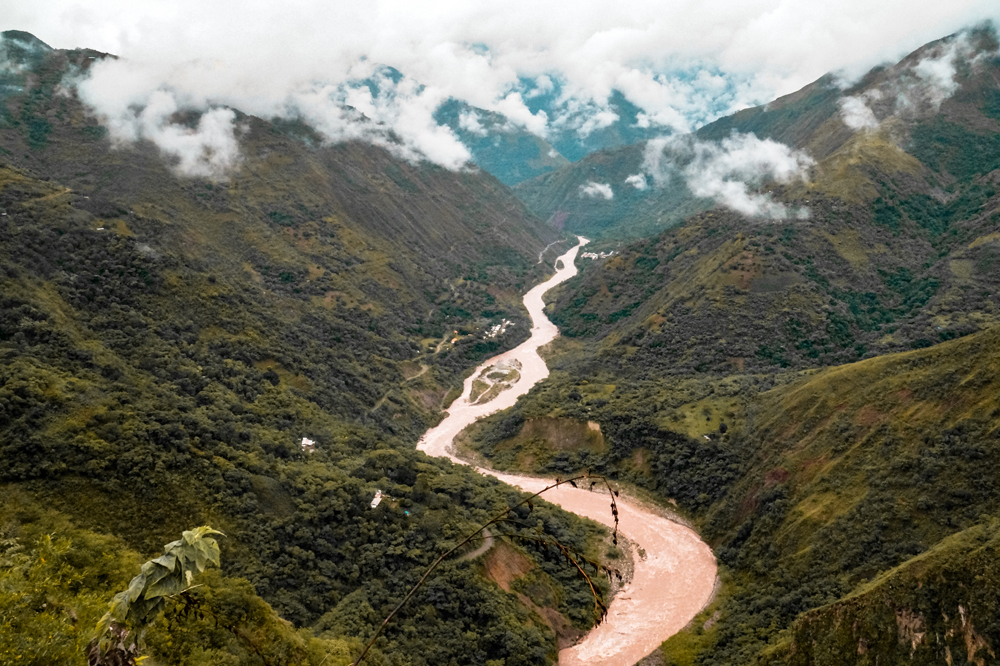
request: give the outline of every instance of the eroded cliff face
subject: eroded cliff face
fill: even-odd
[[[853,663],[974,664],[981,666],[996,662],[997,585],[1000,580],[1000,569],[996,565],[1000,538],[997,534],[999,525],[995,519],[949,537],[925,553],[881,575],[858,592],[845,599],[807,613],[796,622],[762,662],[773,664],[811,665]]]

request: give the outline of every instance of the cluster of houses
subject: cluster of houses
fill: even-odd
[[[505,333],[508,327],[514,326],[514,323],[504,318],[500,324],[493,325],[483,336],[487,339],[497,338],[496,337]]]
[[[583,258],[587,258],[595,260],[608,258],[618,253],[615,250],[610,252],[602,252],[598,253],[590,252],[583,252],[579,255]]]

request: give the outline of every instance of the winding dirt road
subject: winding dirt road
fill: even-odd
[[[716,576],[716,561],[711,551],[692,530],[655,514],[626,499],[618,499],[619,532],[646,552],[645,560],[637,557],[633,581],[614,598],[604,623],[593,630],[577,645],[560,651],[559,662],[561,666],[631,666],[658,647],[662,642],[685,626],[711,598]],[[453,403],[443,421],[424,435],[417,447],[430,455],[447,457],[456,463],[468,464],[452,455],[454,437],[474,421],[512,405],[535,384],[548,376],[548,369],[537,350],[558,336],[558,329],[544,314],[543,293],[577,274],[575,259],[580,248],[589,241],[581,237],[579,244],[560,257],[564,266],[552,278],[529,291],[523,299],[533,324],[530,338],[519,346],[487,361],[466,379],[462,396]],[[522,363],[521,380],[486,404],[478,405],[469,402],[473,379],[485,368],[500,361],[516,359]],[[608,495],[581,489],[561,487],[545,494],[545,499],[565,509],[609,526],[613,524]],[[551,480],[504,474],[476,468],[482,472],[529,492],[535,492],[549,484]]]

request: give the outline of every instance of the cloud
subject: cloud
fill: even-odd
[[[228,107],[263,117],[308,115],[321,123],[330,141],[361,137],[415,159],[430,159],[451,168],[463,168],[465,151],[454,135],[433,125],[433,104],[452,98],[508,116],[512,123],[544,137],[555,126],[569,127],[584,136],[610,122],[609,96],[617,90],[642,110],[638,123],[682,133],[728,113],[796,90],[829,71],[860,72],[964,26],[1000,15],[995,0],[885,0],[832,0],[822,3],[781,0],[678,2],[636,0],[611,6],[598,0],[558,1],[542,4],[520,0],[405,2],[398,0],[297,1],[291,6],[256,0],[205,2],[139,3],[123,0],[87,4],[74,0],[48,0],[44,3],[10,3],[0,20],[8,27],[30,31],[59,47],[87,46],[119,54],[124,61],[95,68],[94,74],[123,81],[121,92],[101,84],[111,100],[95,100],[101,113],[119,110],[118,96],[146,100],[157,90],[171,91],[180,108],[200,111]],[[377,69],[376,65],[392,66],[414,83],[394,81],[387,91],[371,91],[370,101],[357,84]],[[922,84],[947,90],[947,60],[926,63],[920,70]],[[351,101],[370,103],[363,115],[337,106]],[[534,102],[550,104],[544,113]]]
[[[548,116],[544,110],[533,114],[524,102],[520,92],[511,92],[502,99],[491,105],[491,110],[501,113],[514,125],[525,129],[541,137],[545,137],[547,133]]]
[[[855,97],[847,96],[839,99],[838,102],[840,109],[841,118],[847,126],[855,130],[878,128],[879,122],[872,111],[861,97]]]
[[[365,85],[354,80],[339,84],[311,84],[288,90],[278,99],[245,97],[226,93],[224,88],[215,94],[200,80],[199,71],[211,78],[211,66],[202,64],[186,70],[186,75],[195,80],[177,90],[166,86],[150,89],[147,84],[160,78],[144,64],[121,60],[106,59],[92,66],[90,76],[76,83],[81,99],[93,108],[108,126],[117,142],[148,138],[168,154],[177,156],[178,136],[184,133],[168,120],[171,113],[206,110],[211,113],[227,107],[234,107],[266,118],[277,117],[299,118],[309,123],[329,142],[363,140],[383,147],[398,157],[412,162],[428,160],[451,169],[459,169],[469,162],[471,154],[448,127],[437,124],[432,115],[446,97],[440,89],[422,85],[408,77],[395,75],[384,68],[359,71],[357,75],[368,74]],[[238,160],[234,158],[214,159],[211,163],[217,167],[236,164]],[[221,143],[204,144],[205,154],[214,154],[221,150]],[[180,173],[202,176],[204,169],[184,167]],[[232,136],[226,156],[238,151],[237,141]],[[159,113],[168,98],[172,106],[168,114]],[[218,178],[222,175],[213,170],[212,176]],[[219,137],[205,134],[206,140]]]
[[[555,88],[555,84],[549,76],[543,74],[535,79],[535,85],[526,95],[527,98],[535,98],[552,92]]]
[[[675,159],[690,154],[690,139],[686,137],[663,137],[649,140],[644,148],[642,171],[653,179],[654,185],[658,187],[663,187],[674,177],[680,175],[675,163]]]
[[[631,175],[626,178],[625,184],[630,185],[636,189],[642,191],[647,189],[648,187],[647,177],[645,175],[640,173]]]
[[[805,153],[770,139],[760,140],[753,134],[734,134],[718,142],[704,142],[689,136],[668,138],[648,143],[644,157],[644,169],[660,187],[673,178],[680,177],[694,196],[713,199],[718,203],[747,216],[772,219],[805,218],[810,214],[806,208],[794,209],[774,200],[769,193],[762,194],[750,191],[768,180],[784,183],[807,179],[809,169],[815,162]]]
[[[614,195],[610,184],[589,181],[584,185],[580,186],[580,196],[584,196],[592,198],[602,198],[606,200],[611,200]]]
[[[958,88],[958,84],[955,79],[956,71],[956,61],[960,59],[968,59],[975,50],[970,40],[968,32],[963,32],[956,38],[949,40],[937,48],[933,49],[931,54],[919,61],[912,70],[922,85],[918,87],[920,91],[936,112],[939,108],[943,101],[951,97]]]
[[[142,100],[122,95],[116,98],[117,105],[104,116],[112,140],[120,144],[146,139],[154,143],[170,158],[177,173],[188,176],[223,180],[238,163],[240,156],[235,111],[220,107],[200,113],[194,126],[179,117],[183,107],[173,92],[166,90],[155,90]],[[96,92],[85,87],[81,92],[85,100],[87,95]]]
[[[477,136],[483,137],[487,136],[488,131],[481,123],[479,119],[479,115],[474,111],[460,113],[459,120],[459,126],[460,128]]]
[[[968,30],[957,35],[934,44],[926,49],[918,60],[908,59],[887,70],[884,80],[860,94],[841,98],[838,102],[842,119],[849,128],[856,130],[876,128],[889,115],[908,117],[937,113],[943,103],[957,91],[959,86],[956,76],[961,65],[975,71],[991,53],[982,47]]]

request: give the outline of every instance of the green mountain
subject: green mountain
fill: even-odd
[[[519,187],[527,208],[491,175],[402,163],[383,149],[359,143],[325,146],[308,126],[237,114],[240,158],[222,179],[188,178],[151,142],[117,145],[65,84],[105,53],[53,50],[25,33],[4,33],[0,128],[0,662],[85,663],[83,650],[113,594],[184,530],[206,523],[224,532],[221,570],[207,571],[193,600],[176,600],[149,631],[147,652],[159,663],[347,664],[436,555],[516,497],[498,484],[412,450],[473,364],[528,334],[518,295],[550,269],[537,255],[558,233],[529,212],[534,191],[567,230],[586,228],[610,238],[657,230],[647,239],[594,243],[613,256],[595,259],[554,293],[548,308],[564,333],[545,353],[552,375],[512,407],[467,430],[461,445],[499,467],[562,476],[588,468],[616,479],[650,502],[683,515],[713,547],[722,565],[719,595],[659,656],[668,664],[992,663],[1000,649],[997,568],[997,290],[1000,231],[1000,44],[984,27],[940,40],[840,91],[828,77],[769,105],[721,119],[690,137],[656,145],[657,172],[646,145],[608,150]],[[495,546],[486,559],[448,561],[388,628],[370,664],[551,664],[558,646],[592,625],[587,586],[543,548],[515,542]],[[699,157],[734,148],[733,132],[781,142],[812,159],[805,181],[742,174],[746,198],[771,216],[746,214],[690,193]],[[546,532],[596,559],[614,556],[603,530],[540,502],[511,529]],[[487,340],[484,329],[502,317],[516,321],[511,335]],[[200,114],[181,111],[171,121],[195,129]]]
[[[925,45],[893,66],[876,68],[854,84],[842,90],[830,74],[798,91],[758,107],[747,109],[705,125],[690,136],[647,142],[593,153],[575,163],[520,184],[514,189],[530,210],[559,228],[593,237],[623,238],[652,235],[712,206],[712,200],[696,196],[680,177],[658,178],[653,172],[667,164],[675,175],[691,162],[690,144],[718,143],[734,135],[754,134],[760,140],[772,140],[804,152],[819,163],[811,177],[817,191],[809,191],[808,196],[826,195],[855,203],[879,198],[883,181],[911,174],[921,178],[920,169],[902,153],[918,158],[928,170],[945,177],[925,179],[911,194],[927,194],[936,188],[950,186],[953,178],[963,179],[988,172],[994,158],[992,144],[976,145],[979,136],[995,132],[995,39],[989,27],[966,32]],[[927,74],[926,62],[950,62],[953,56],[958,64],[951,81],[938,81]],[[584,191],[589,183],[606,184],[612,197],[589,195]],[[750,179],[751,190],[768,192],[776,186],[766,178]],[[872,123],[859,132],[844,121]],[[626,182],[630,175],[642,179]]]
[[[894,66],[876,69],[847,91],[836,90],[826,79],[762,108],[746,110],[700,130],[697,141],[723,141],[736,129],[809,151],[815,161],[808,182],[761,182],[751,194],[769,193],[790,211],[808,207],[808,219],[756,219],[718,204],[651,238],[624,243],[595,243],[595,250],[616,250],[612,257],[595,260],[550,299],[551,316],[565,334],[549,351],[550,379],[507,412],[492,416],[466,432],[463,446],[501,468],[548,474],[592,469],[632,485],[634,492],[680,513],[700,530],[719,557],[722,583],[717,600],[660,651],[666,664],[827,664],[994,663],[1000,650],[996,556],[998,420],[996,374],[1000,336],[996,312],[1000,154],[1000,59],[993,31],[982,28],[929,44]],[[954,87],[920,83],[921,62],[952,62]],[[870,114],[864,127],[850,112],[864,111],[844,98],[860,99]]]
[[[452,98],[437,109],[434,117],[437,122],[450,128],[471,152],[475,163],[505,184],[512,187],[530,179],[553,173],[561,168],[574,172],[571,164],[598,152],[624,150],[634,152],[634,144],[661,134],[665,130],[638,122],[643,110],[630,102],[617,90],[613,91],[603,109],[584,107],[572,112],[565,108],[566,101],[560,98],[559,87],[546,94],[527,98],[526,105],[533,114],[544,113],[549,121],[546,139],[515,125],[503,114],[474,107]],[[591,127],[587,117],[599,111],[609,115],[605,123]]]
[[[815,109],[815,85],[800,98],[755,114],[746,112],[743,129],[757,128],[781,139],[800,134],[800,143],[814,145],[836,132],[849,137],[816,164],[809,184],[765,185],[788,208],[808,207],[809,219],[756,220],[721,206],[694,216],[657,237],[623,246],[616,256],[592,265],[556,298],[553,317],[566,335],[601,341],[599,353],[619,359],[622,366],[656,368],[659,373],[725,372],[837,364],[877,354],[929,345],[971,332],[996,321],[996,228],[1000,213],[996,171],[1000,166],[1000,114],[994,102],[1000,60],[982,57],[938,112],[887,116],[878,128],[851,133],[838,115],[822,122],[802,120],[805,111],[787,114],[792,120],[783,127],[771,117],[796,104]],[[853,92],[870,90],[888,75],[882,71],[868,76]],[[908,59],[919,61],[934,44]]]
[[[439,107],[435,113],[435,120],[440,124],[449,127],[472,153],[475,164],[509,186],[555,169],[568,163],[567,159],[542,138],[526,130],[512,125],[506,117],[499,113],[478,109],[460,101],[452,99]]]
[[[83,650],[113,595],[126,588],[141,564],[186,530],[205,523],[223,531],[221,572],[208,572],[192,601],[176,603],[151,629],[148,652],[156,663],[347,664],[426,567],[461,535],[508,505],[509,489],[413,450],[417,438],[456,394],[463,374],[476,362],[525,338],[529,325],[518,295],[552,269],[537,254],[558,237],[488,174],[453,172],[399,161],[382,149],[358,142],[324,147],[308,127],[237,114],[241,160],[225,179],[178,176],[177,164],[148,141],[118,146],[65,82],[105,54],[50,49],[22,33],[3,33],[4,83],[0,100],[0,596],[0,663],[86,663]],[[541,546],[505,545],[492,557],[518,560],[520,572],[501,579],[481,560],[448,560],[388,628],[367,663],[418,664],[551,663],[561,637],[591,626],[589,588]],[[603,530],[539,502],[532,522],[594,559],[604,557]],[[504,337],[486,338],[485,330],[504,317],[516,323]],[[181,112],[173,121],[197,126],[198,114]],[[377,489],[389,497],[376,508],[369,506]]]

